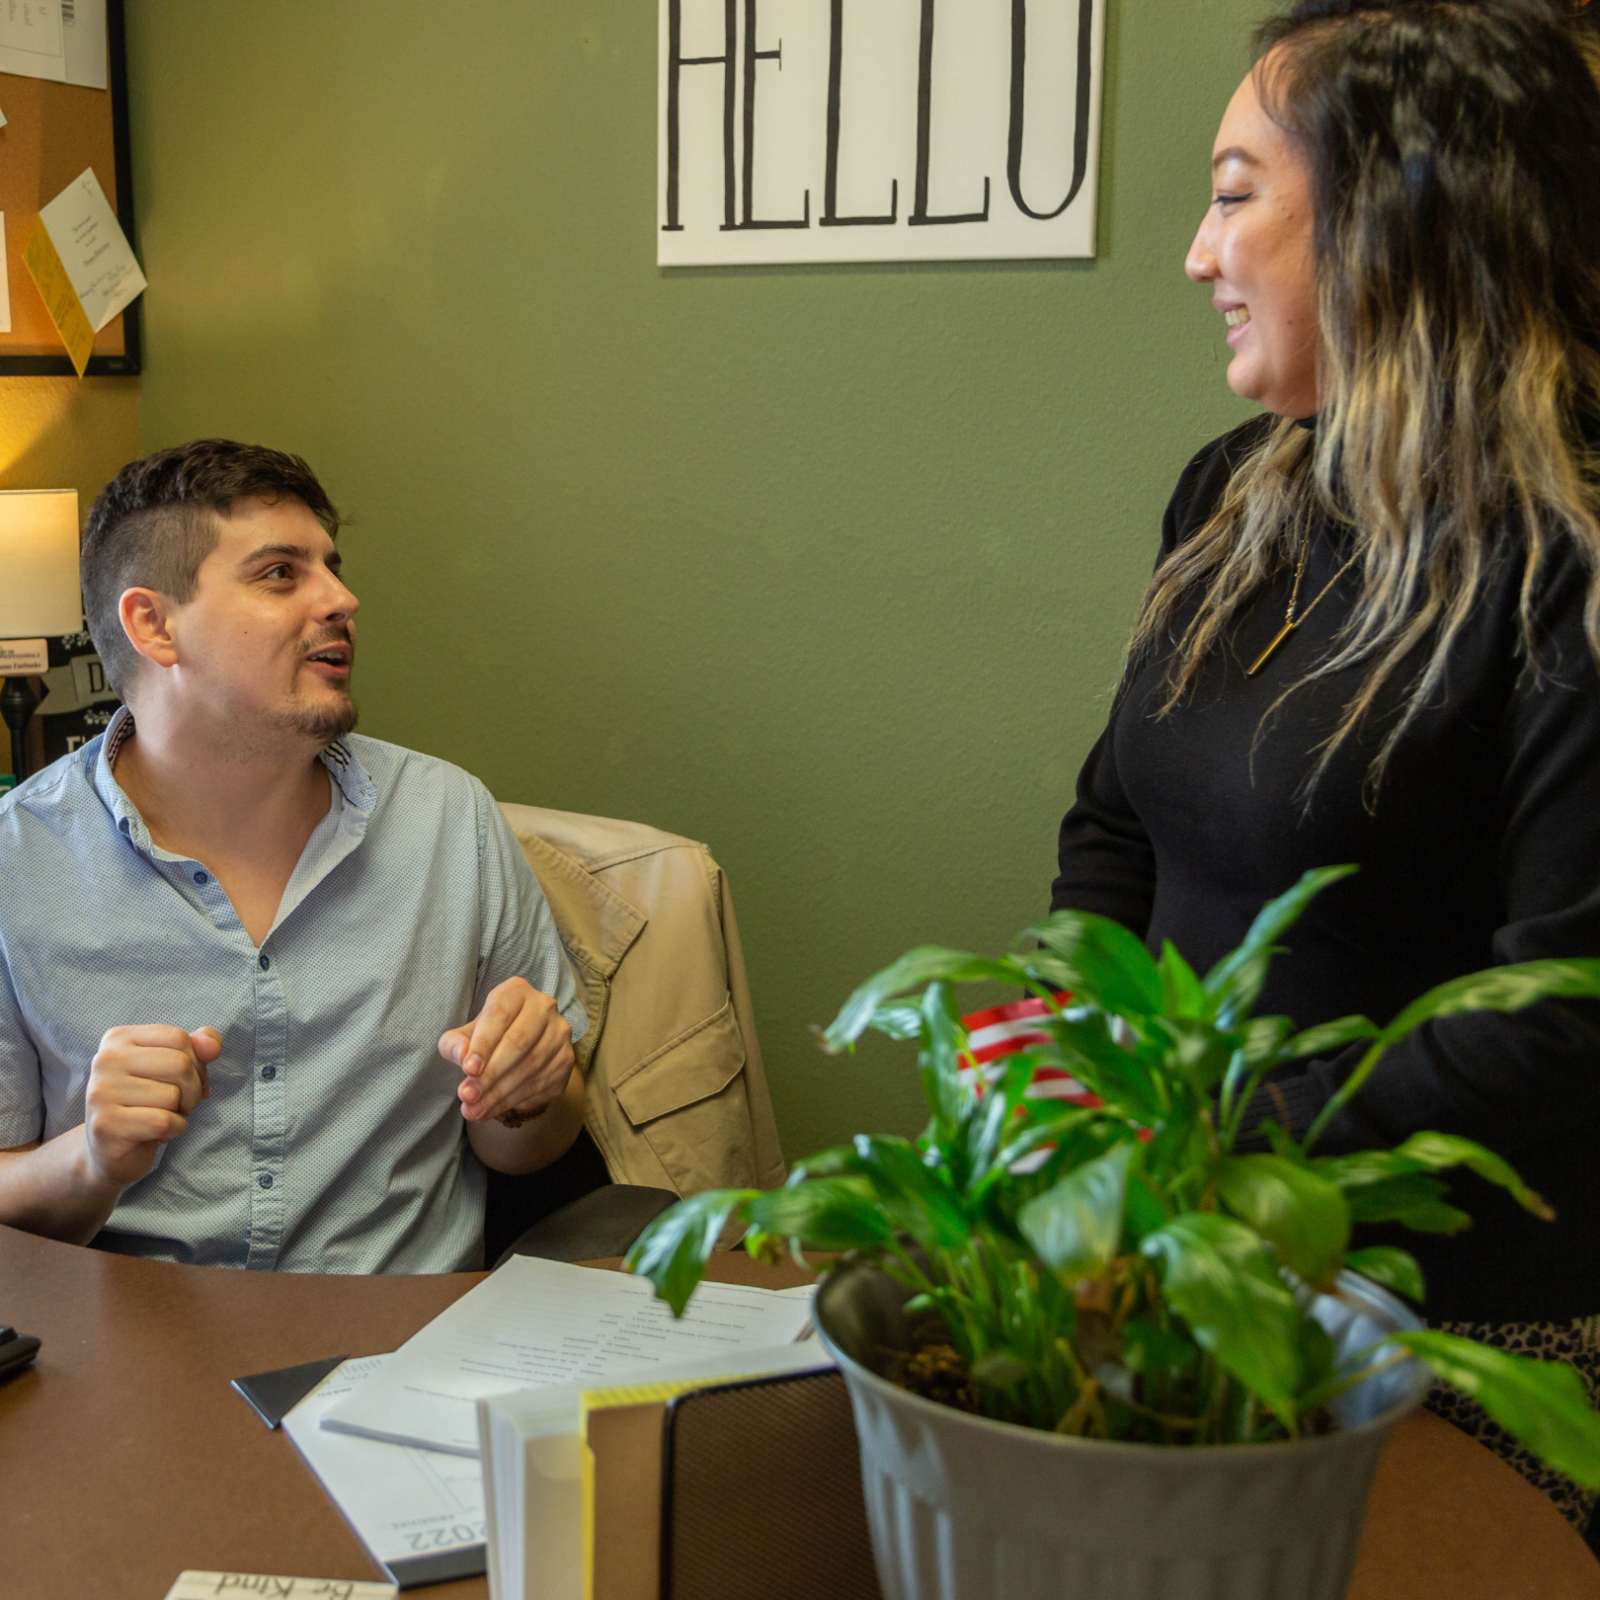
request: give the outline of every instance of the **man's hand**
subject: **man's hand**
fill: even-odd
[[[206,1068],[221,1053],[222,1037],[213,1027],[190,1032],[175,1026],[145,1025],[112,1028],[105,1033],[92,1063],[86,1094],[85,1131],[87,1156],[94,1175],[111,1184],[126,1186],[148,1175],[162,1146],[184,1133],[190,1112],[210,1093]]]
[[[484,1122],[514,1112],[526,1117],[540,1114],[563,1093],[575,1065],[570,1028],[551,999],[518,976],[495,987],[477,1018],[441,1036],[439,1052],[466,1075],[457,1090],[464,1118],[473,1122]]]

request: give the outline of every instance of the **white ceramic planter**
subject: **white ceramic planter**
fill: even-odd
[[[1336,1432],[1314,1439],[1255,1446],[1176,1448],[1072,1439],[963,1414],[902,1390],[871,1370],[885,1349],[905,1348],[904,1290],[873,1268],[852,1267],[830,1277],[818,1295],[817,1327],[849,1383],[860,1446],[869,1522],[884,1600],[1342,1600],[1347,1591],[1371,1477],[1391,1426],[1421,1401],[1431,1377],[1418,1361],[1399,1363],[1341,1398]],[[1396,1299],[1351,1274],[1342,1274],[1336,1297],[1320,1296],[1314,1310],[1342,1355],[1372,1344],[1387,1331],[1421,1325]]]

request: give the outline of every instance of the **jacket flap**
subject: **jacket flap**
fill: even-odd
[[[600,881],[582,864],[537,835],[516,827],[512,829],[541,885],[559,929],[574,958],[609,980],[623,957],[648,922],[644,912]]]
[[[721,1092],[745,1067],[745,1048],[730,998],[718,1011],[675,1037],[622,1076],[613,1086],[618,1101],[634,1127]]]

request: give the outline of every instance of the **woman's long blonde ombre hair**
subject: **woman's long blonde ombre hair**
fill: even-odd
[[[1600,655],[1600,100],[1576,26],[1564,5],[1545,0],[1306,0],[1259,32],[1258,85],[1265,107],[1301,148],[1312,174],[1321,329],[1318,424],[1314,432],[1281,420],[1237,468],[1211,519],[1157,568],[1131,646],[1134,659],[1155,648],[1171,648],[1164,714],[1186,698],[1245,604],[1297,555],[1313,521],[1327,517],[1360,551],[1361,592],[1327,657],[1284,692],[1361,664],[1367,669],[1308,777],[1308,793],[1393,680],[1399,682],[1399,707],[1367,772],[1369,805],[1394,747],[1420,712],[1445,692],[1450,652],[1492,572],[1507,560],[1520,563],[1523,670],[1541,671],[1532,624],[1536,577],[1553,538],[1569,536],[1591,573],[1585,625],[1596,658]]]

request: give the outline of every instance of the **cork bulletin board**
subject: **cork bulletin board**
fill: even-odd
[[[11,332],[0,332],[0,376],[73,375],[74,370],[23,260],[23,250],[40,210],[91,166],[136,254],[129,152],[123,0],[107,0],[108,89],[103,90],[0,72],[0,109],[8,121],[0,130],[0,212],[4,213],[6,263],[11,305]],[[140,370],[140,302],[136,300],[96,335],[87,376],[137,374]]]

